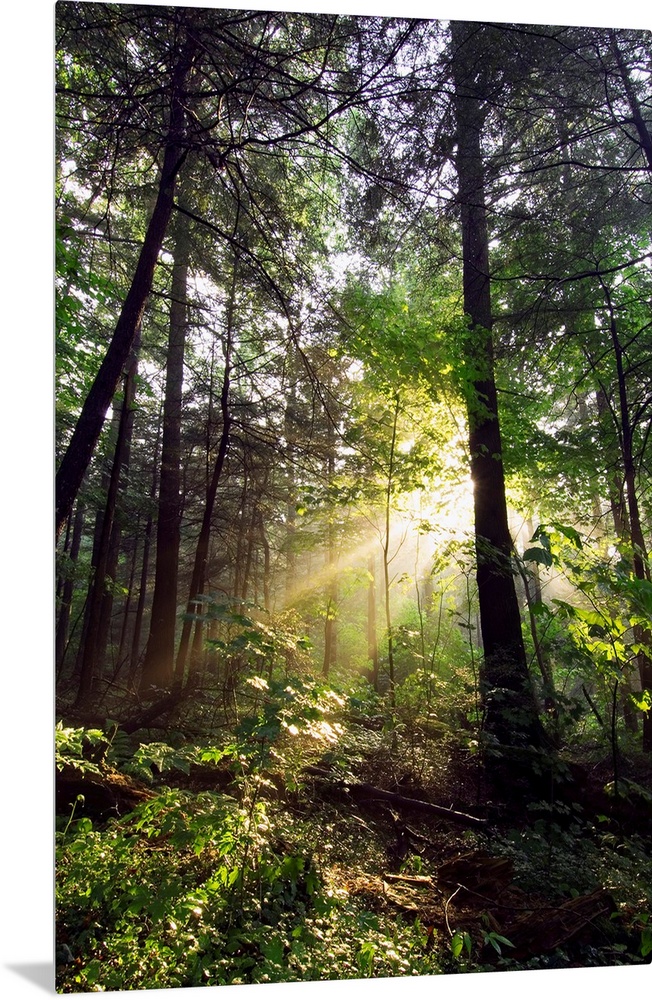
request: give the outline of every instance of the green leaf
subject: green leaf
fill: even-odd
[[[277,936],[268,941],[261,942],[260,949],[265,958],[274,964],[278,965],[282,964],[284,956],[284,947],[282,939]]]
[[[374,959],[377,948],[373,942],[369,941],[364,941],[359,950],[357,958],[358,964],[362,971],[363,971],[370,975],[373,969]]]
[[[464,936],[462,932],[456,931],[453,935],[450,944],[451,951],[454,958],[458,959],[462,952],[464,945]]]
[[[514,944],[507,938],[493,931],[489,931],[484,937],[485,944],[490,944],[499,955],[503,954],[502,953],[501,945],[514,948]]]
[[[523,561],[528,562],[532,562],[549,567],[553,565],[553,558],[548,548],[531,547],[524,551],[523,556]]]
[[[641,692],[630,692],[629,696],[636,708],[643,712],[647,713],[652,707],[652,691],[647,689],[646,689]]]
[[[565,525],[558,522],[553,522],[552,527],[560,534],[570,541],[578,550],[583,548],[581,536],[577,530],[571,526]]]
[[[640,952],[642,957],[645,958],[652,953],[652,927],[647,926],[642,930],[641,937],[641,945]]]

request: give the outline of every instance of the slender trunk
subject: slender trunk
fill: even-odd
[[[125,652],[129,628],[129,624],[134,593],[134,586],[137,566],[140,520],[138,517],[135,527],[136,534],[133,540],[127,584],[127,591],[122,612],[122,622],[116,660],[118,668],[122,669],[127,659]]]
[[[605,469],[609,491],[609,504],[616,536],[621,540],[629,537],[630,531],[624,494],[624,485],[621,473],[619,468],[615,468],[616,464],[620,465],[619,460],[614,457],[614,448],[606,427],[608,421],[613,421],[614,417],[604,389],[599,389],[596,395],[597,408],[603,442],[601,451],[610,458]]]
[[[81,673],[84,656],[89,634],[89,622],[93,601],[94,589],[96,585],[98,561],[100,557],[103,533],[103,527],[107,504],[113,466],[115,461],[121,416],[121,407],[116,405],[113,409],[111,424],[106,434],[105,453],[103,457],[100,484],[101,491],[104,495],[104,506],[96,510],[94,522],[91,555],[91,567],[88,583],[86,599],[82,614],[82,623],[80,639],[78,646],[74,674],[78,678]]]
[[[255,541],[254,514],[253,512],[248,515],[246,526],[246,553],[242,576],[241,591],[241,595],[242,600],[247,600],[252,576],[252,568],[254,556]]]
[[[420,575],[421,571],[420,562],[420,547],[421,533],[417,532],[416,539],[415,554],[414,577],[415,592],[417,612],[419,621],[419,635],[420,657],[422,671],[426,666],[426,638],[425,631],[426,617],[424,611],[424,602],[420,585]],[[420,498],[420,514],[422,514],[422,498]]]
[[[622,523],[623,535],[628,529],[634,548],[634,573],[639,580],[650,579],[646,548],[641,524],[636,486],[635,466],[633,456],[633,436],[630,424],[621,346],[618,339],[614,310],[609,298],[611,334],[617,363],[620,406],[625,495],[627,503],[622,505],[627,511],[629,524]],[[616,60],[642,151],[647,161],[648,169],[652,172],[652,136],[648,128],[626,63],[618,42],[617,31],[611,30],[609,34],[612,52]],[[652,660],[648,654],[641,652],[637,656],[641,686],[645,689],[652,689]],[[652,711],[643,715],[643,749],[652,752]],[[652,644],[652,636],[648,630],[636,625],[634,632],[635,641],[649,649]],[[629,729],[633,729],[633,720],[626,700],[625,717]],[[625,690],[629,683],[625,677]]]
[[[610,333],[616,366],[620,419],[620,439],[627,510],[633,554],[633,569],[635,577],[642,581],[650,581],[650,573],[647,556],[647,550],[642,528],[636,483],[636,468],[634,454],[634,430],[631,423],[627,390],[627,381],[624,365],[624,353],[619,334],[615,311],[609,288],[602,282],[607,301],[610,320]],[[652,657],[644,650],[652,648],[652,631],[637,624],[634,628],[634,641],[643,648],[636,657],[642,689],[652,690]],[[643,750],[652,753],[652,711],[643,715]]]
[[[636,484],[636,468],[634,456],[634,432],[631,424],[627,391],[627,379],[624,368],[624,353],[619,337],[615,312],[609,291],[604,285],[607,297],[610,319],[610,331],[617,373],[617,381],[620,416],[620,438],[626,500],[631,542],[634,549],[633,557],[634,573],[638,579],[649,579],[646,545],[642,528]]]
[[[487,727],[500,742],[526,741],[537,744],[541,741],[541,728],[529,676],[511,560],[513,544],[508,525],[493,350],[488,237],[481,138],[487,112],[481,84],[477,82],[476,47],[473,42],[480,26],[452,21],[454,101],[457,135],[457,166],[462,233],[464,309],[471,323],[464,347],[465,363],[470,374],[467,395],[471,473],[473,483],[478,592],[484,655],[480,679]]]
[[[242,488],[239,505],[239,513],[234,564],[234,579],[232,591],[235,598],[244,598],[243,586],[245,567],[245,554],[247,539],[247,506],[249,486],[249,481],[246,449],[243,458],[243,477]]]
[[[56,633],[55,658],[57,676],[59,676],[63,668],[67,646],[71,607],[75,587],[74,574],[80,549],[84,522],[84,508],[83,503],[77,503],[72,529],[72,535],[68,557],[68,569],[63,582]]]
[[[541,646],[534,607],[537,602],[536,594],[537,584],[535,579],[534,583],[535,593],[534,597],[530,586],[531,581],[524,566],[519,566],[520,573],[523,584],[536,660],[541,674],[543,685],[544,706],[547,712],[556,719],[558,714],[556,705],[557,701],[553,675],[550,663]],[[538,572],[534,563],[533,573]]]
[[[66,521],[66,527],[63,544],[61,547],[61,555],[66,556],[69,550],[71,542],[71,536],[73,529],[72,517],[68,517]],[[56,598],[57,603],[61,601],[66,579],[65,574],[60,573],[57,575]]]
[[[286,605],[290,604],[297,584],[296,575],[296,554],[295,550],[296,522],[296,498],[295,475],[296,425],[297,411],[296,387],[293,380],[290,389],[285,411],[284,428],[287,451],[287,486],[285,538],[286,562],[285,601]],[[295,378],[292,370],[291,378]]]
[[[611,48],[617,63],[626,95],[629,103],[632,116],[632,120],[637,132],[640,146],[646,158],[649,170],[652,171],[652,137],[645,121],[638,98],[632,83],[631,76],[618,42],[616,29],[609,31]]]
[[[98,644],[100,637],[100,625],[110,554],[110,544],[117,504],[119,486],[125,462],[135,387],[135,379],[128,374],[125,377],[125,388],[118,429],[118,434],[104,512],[92,586],[89,595],[87,626],[82,658],[78,693],[76,701],[76,706],[86,706],[92,698],[95,679],[99,664],[100,651]]]
[[[324,677],[329,677],[331,666],[336,662],[337,652],[337,621],[338,591],[335,516],[334,511],[329,518],[327,530],[327,550],[326,563],[327,573],[326,604],[324,634],[324,654],[322,672]],[[327,478],[329,483],[333,482],[335,474],[335,435],[333,425],[327,413]]]
[[[368,558],[367,566],[369,578],[367,594],[367,638],[368,658],[371,663],[370,681],[375,691],[379,692],[379,662],[377,632],[376,588],[375,583],[376,561],[372,552]]]
[[[183,687],[185,670],[193,623],[191,616],[201,612],[201,601],[197,601],[203,590],[205,584],[210,540],[211,524],[217,491],[221,478],[230,442],[232,419],[230,408],[231,362],[237,281],[237,263],[234,264],[231,288],[227,313],[226,334],[224,342],[224,373],[220,398],[222,429],[213,474],[208,487],[204,512],[196,549],[189,594],[175,666],[174,683],[179,690]],[[202,623],[198,618],[196,625],[199,643],[203,632]]]
[[[152,467],[152,478],[149,509],[144,533],[141,569],[138,600],[136,608],[129,660],[129,683],[133,684],[139,665],[141,653],[140,645],[141,641],[142,625],[147,594],[149,575],[149,560],[153,527],[153,518],[152,509],[158,486],[158,461],[161,431],[162,413],[160,411]]]
[[[615,424],[618,432],[618,420],[613,412],[604,389],[600,388],[596,394],[596,398],[602,447],[602,452],[606,459],[605,470],[608,487],[608,500],[615,534],[618,539],[625,541],[631,537],[627,507],[625,500],[625,489],[621,469],[622,462],[620,456],[616,456],[612,437],[609,431],[609,423]],[[624,721],[628,732],[637,733],[639,728],[639,716],[629,696],[632,689],[630,676],[625,676],[619,687]]]
[[[128,293],[125,299],[111,342],[86,399],[56,476],[56,530],[58,534],[70,512],[101,432],[109,408],[138,330],[151,289],[154,272],[172,211],[176,176],[186,155],[183,141],[184,123],[183,86],[194,55],[194,43],[188,42],[172,74],[170,118],[157,197]]]
[[[118,501],[113,514],[105,576],[105,582],[95,643],[96,648],[95,657],[97,667],[101,669],[105,661],[114,603],[114,586],[117,574],[122,533],[122,528],[118,514]],[[134,405],[137,385],[138,355],[140,348],[140,329],[136,335],[133,349],[125,380],[125,391],[122,405],[125,421],[120,452],[121,468],[119,472],[120,489],[124,490],[128,480],[135,407]]]
[[[188,220],[185,215],[179,215],[173,265],[163,425],[156,548],[155,580],[149,633],[140,686],[141,693],[146,693],[153,688],[168,688],[173,679],[177,610],[177,591],[181,511],[180,503],[181,485],[181,431],[184,360],[187,326],[187,289],[189,246]]]
[[[114,599],[114,589],[119,560],[120,550],[121,528],[115,515],[114,517],[108,548],[104,586],[95,642],[96,653],[95,658],[97,671],[101,673],[107,665],[107,651],[112,642],[111,629]]]
[[[329,677],[331,667],[335,661],[336,637],[336,603],[330,594],[326,606],[325,613],[324,636],[324,653],[322,667],[322,675],[325,679]]]
[[[389,569],[391,560],[389,556],[391,527],[391,503],[394,485],[394,470],[397,431],[400,402],[400,395],[396,392],[389,457],[385,503],[385,523],[382,547],[384,590],[385,618],[387,632],[389,685],[390,701],[392,709],[395,705],[395,674],[393,630],[390,601],[390,582]]]

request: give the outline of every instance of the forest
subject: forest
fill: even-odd
[[[652,33],[641,30],[65,1],[56,6],[56,607],[56,989],[71,992],[638,965],[652,962]]]

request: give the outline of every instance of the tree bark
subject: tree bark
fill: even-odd
[[[181,478],[181,430],[184,359],[187,325],[187,286],[189,247],[188,218],[179,214],[173,266],[163,425],[156,547],[155,580],[149,634],[140,685],[141,693],[146,694],[153,688],[166,688],[172,683],[174,669],[177,610],[177,591],[181,513],[180,500]]]
[[[392,792],[367,783],[349,782],[334,782],[330,773],[318,767],[309,766],[304,769],[306,774],[325,782],[333,788],[338,789],[357,799],[366,799],[387,801],[399,808],[404,808],[447,819],[452,823],[471,828],[486,829],[488,820],[476,816],[423,800],[405,796],[397,792]]]
[[[286,553],[285,602],[287,606],[291,605],[297,587],[296,532],[296,503],[295,466],[296,452],[297,400],[293,358],[290,358],[290,372],[291,384],[288,391],[288,397],[284,417],[284,435],[286,440],[287,456],[287,467],[286,480],[287,484],[285,529],[286,535],[284,544]]]
[[[624,352],[620,338],[614,305],[608,287],[602,282],[609,310],[610,333],[616,366],[620,421],[620,439],[627,517],[633,551],[633,569],[635,577],[641,581],[650,581],[650,576],[646,546],[641,520],[636,479],[636,465],[634,455],[634,429],[631,422],[624,361]],[[644,648],[636,656],[642,690],[652,690],[652,657],[644,650],[652,648],[652,631],[637,624],[634,628],[634,641]],[[644,712],[643,731],[643,748],[647,753],[652,752],[652,712]]]
[[[611,29],[609,33],[612,52],[616,60],[630,108],[634,125],[636,129],[641,149],[647,162],[648,169],[652,172],[652,137],[646,123],[629,71],[618,42],[618,37],[616,29]]]
[[[368,657],[371,663],[370,681],[375,691],[379,693],[379,662],[377,632],[376,586],[375,584],[376,562],[373,552],[369,555],[367,567],[369,576],[367,595],[367,641]]]
[[[458,196],[462,229],[464,310],[470,321],[464,347],[467,373],[467,408],[473,489],[478,591],[484,652],[480,681],[487,728],[501,743],[524,742],[540,744],[541,728],[529,676],[511,560],[513,545],[508,524],[501,440],[494,369],[488,235],[481,133],[485,126],[487,107],[483,93],[484,84],[478,73],[476,37],[483,38],[481,25],[452,22],[454,105],[457,135]]]
[[[88,617],[83,649],[78,693],[75,703],[77,707],[86,707],[93,696],[93,690],[101,653],[101,622],[111,550],[111,543],[120,482],[128,450],[130,429],[135,391],[134,369],[125,375],[125,392],[120,414],[114,457],[102,520],[98,550],[93,579],[89,595]]]
[[[125,598],[121,614],[122,621],[120,631],[120,637],[116,657],[116,669],[113,675],[115,679],[127,661],[128,657],[125,653],[131,615],[132,604],[135,590],[134,586],[136,575],[138,556],[140,529],[140,518],[138,516],[135,527],[135,534],[132,540]]]
[[[385,618],[387,634],[387,647],[389,682],[390,705],[394,708],[396,695],[395,684],[394,640],[390,596],[390,579],[389,572],[390,562],[391,502],[394,486],[395,461],[397,429],[400,406],[400,397],[396,392],[392,426],[392,435],[391,439],[385,496],[385,520],[382,544],[382,560],[384,587]]]
[[[208,487],[201,528],[197,543],[188,599],[176,661],[174,675],[175,688],[180,690],[183,686],[186,663],[193,624],[192,616],[201,611],[201,603],[196,600],[202,593],[206,578],[212,518],[218,488],[221,478],[230,442],[232,419],[230,408],[231,362],[237,279],[237,265],[234,264],[230,296],[227,312],[226,333],[224,343],[224,373],[220,398],[222,429],[212,476]],[[198,645],[203,631],[201,620],[196,620],[195,627],[198,631]]]
[[[117,574],[122,534],[122,527],[119,515],[119,504],[116,497],[116,509],[113,513],[105,578],[109,585],[104,587],[96,640],[95,658],[97,666],[101,669],[105,663],[110,634],[114,600],[114,587]],[[119,480],[120,490],[124,489],[128,482],[134,419],[138,366],[138,356],[140,348],[140,328],[135,337],[131,358],[125,380],[125,389],[122,407],[124,414],[124,424],[120,448],[120,461]]]
[[[133,685],[139,666],[141,654],[140,643],[149,577],[149,563],[153,525],[153,516],[152,509],[157,491],[158,477],[158,460],[161,434],[162,412],[162,407],[159,412],[152,468],[152,478],[147,520],[144,535],[138,598],[133,629],[129,659],[129,684]]]
[[[324,655],[322,669],[322,673],[325,678],[329,676],[332,665],[336,662],[337,654],[337,619],[338,597],[337,560],[335,529],[335,512],[331,513],[327,529],[327,552],[326,556],[327,574],[325,621],[324,630]],[[327,466],[326,471],[329,484],[333,482],[335,475],[335,435],[333,425],[327,413]]]
[[[186,155],[183,139],[185,114],[183,103],[184,84],[193,60],[195,44],[188,41],[172,73],[170,117],[157,198],[149,223],[129,290],[126,297],[108,349],[86,399],[56,476],[56,529],[57,535],[71,511],[76,496],[100,435],[107,413],[142,319],[151,288],[154,272],[172,211],[176,177]]]
[[[612,444],[612,440],[608,434],[607,424],[614,421],[614,416],[606,392],[601,387],[596,393],[596,401],[598,414],[601,443],[601,450],[606,459],[604,467],[608,485],[608,499],[615,533],[618,538],[623,539],[629,537],[630,531],[624,493],[624,485],[621,473],[619,458],[615,454],[615,449]]]
[[[80,549],[84,522],[84,508],[83,503],[77,503],[72,529],[72,536],[69,553],[69,570],[65,578],[62,589],[56,632],[55,651],[55,660],[57,676],[62,672],[68,641],[68,633],[74,586],[74,573]]]

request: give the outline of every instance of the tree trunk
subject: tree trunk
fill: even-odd
[[[119,419],[118,433],[105,506],[93,579],[89,595],[88,616],[82,658],[78,693],[75,706],[87,706],[93,695],[94,683],[99,665],[101,632],[100,626],[111,552],[111,544],[119,487],[127,453],[135,390],[134,369],[125,375],[125,391]]]
[[[125,652],[127,641],[133,599],[135,590],[134,586],[137,566],[140,531],[140,517],[136,519],[135,532],[132,542],[125,599],[122,611],[122,621],[116,659],[116,671],[114,675],[114,679],[127,661],[128,657]]]
[[[162,417],[162,408],[159,415],[152,467],[152,480],[150,494],[149,510],[144,533],[140,580],[129,659],[129,683],[133,684],[138,670],[141,654],[141,641],[142,625],[147,594],[149,575],[149,560],[153,527],[153,519],[152,508],[157,491],[158,477],[158,464]]]
[[[636,466],[634,456],[634,429],[631,422],[627,389],[627,380],[624,367],[624,353],[619,334],[615,311],[610,292],[603,281],[603,286],[609,311],[611,340],[616,364],[618,394],[620,415],[620,439],[626,504],[633,554],[633,572],[638,580],[649,582],[650,578],[646,545],[641,521],[636,482]],[[644,650],[652,648],[652,631],[637,624],[634,628],[634,641],[644,648],[636,656],[642,690],[652,690],[652,657]],[[644,713],[643,730],[643,750],[652,753],[652,711]]]
[[[102,543],[104,518],[105,518],[112,473],[116,457],[120,427],[121,413],[121,407],[115,406],[112,413],[111,425],[106,431],[100,481],[100,489],[104,496],[104,507],[96,509],[94,521],[90,568],[86,598],[82,614],[82,625],[80,639],[78,645],[74,673],[78,679],[81,673],[89,631],[89,621],[93,604],[94,588],[96,584],[98,561],[100,557]]]
[[[246,564],[246,554],[248,538],[247,510],[249,487],[249,474],[246,449],[243,458],[243,471],[242,486],[238,508],[239,515],[237,525],[237,531],[234,566],[234,575],[232,593],[235,598],[244,598],[244,583]]]
[[[541,742],[541,728],[529,675],[511,561],[513,544],[508,525],[502,452],[494,369],[488,238],[481,139],[487,113],[482,82],[477,79],[477,48],[473,40],[482,35],[482,26],[452,21],[454,101],[457,136],[457,168],[462,232],[464,309],[470,321],[464,347],[464,362],[469,373],[467,388],[467,407],[473,488],[478,591],[484,654],[480,680],[487,729],[502,743],[525,742],[536,744]]]
[[[58,677],[63,668],[67,646],[71,607],[75,584],[74,573],[80,549],[84,522],[84,507],[82,503],[77,503],[72,529],[72,537],[68,554],[69,566],[62,588],[56,633],[55,654],[56,673]]]
[[[188,41],[172,73],[170,117],[157,198],[148,226],[131,284],[123,305],[111,342],[86,399],[56,477],[56,530],[58,534],[70,512],[101,432],[106,415],[133,344],[151,289],[153,275],[172,211],[176,176],[186,155],[183,142],[185,113],[183,103],[184,84],[194,56],[195,42]]]
[[[322,673],[325,678],[329,677],[331,666],[336,662],[337,654],[337,624],[338,590],[335,515],[334,511],[329,518],[327,530],[327,577],[324,637],[324,653]],[[327,479],[329,484],[333,482],[335,475],[335,437],[334,428],[329,415],[327,413]]]
[[[187,325],[187,288],[189,245],[188,218],[179,214],[173,265],[163,425],[156,548],[155,581],[149,634],[140,686],[141,693],[147,694],[153,688],[167,688],[173,681],[177,609],[177,591],[181,512],[180,503],[181,473],[181,430],[184,359]]]
[[[370,681],[374,689],[378,694],[379,688],[379,657],[378,652],[377,629],[376,587],[375,583],[376,561],[372,552],[368,558],[367,566],[369,577],[367,596],[367,639],[368,657],[371,663]]]
[[[252,567],[254,563],[254,554],[256,538],[255,519],[255,513],[252,511],[247,513],[247,518],[243,525],[246,527],[245,535],[246,541],[246,555],[243,562],[243,570],[241,579],[240,596],[243,601],[248,600],[249,590],[252,580]],[[256,504],[256,498],[254,497],[253,503]]]
[[[384,588],[385,622],[386,622],[390,704],[393,709],[395,705],[395,682],[394,641],[390,599],[390,578],[389,574],[390,560],[391,503],[394,486],[395,459],[397,430],[400,402],[399,394],[396,392],[393,418],[385,501],[385,521],[382,545],[382,557]]]
[[[285,531],[286,568],[285,587],[285,606],[290,606],[297,587],[296,570],[296,502],[295,467],[297,408],[296,385],[294,381],[294,365],[292,364],[290,376],[292,380],[288,393],[288,398],[285,410],[284,421],[284,435],[286,440],[287,456],[287,468],[286,477],[287,485]]]
[[[230,410],[231,358],[235,309],[235,298],[237,283],[237,264],[234,264],[231,288],[226,320],[226,333],[224,343],[224,373],[220,398],[222,429],[213,474],[208,487],[202,523],[197,543],[188,599],[175,666],[174,681],[175,687],[180,690],[183,686],[186,663],[193,623],[191,616],[201,611],[201,603],[195,599],[202,594],[206,577],[212,519],[216,496],[228,450],[230,441],[232,418]],[[198,634],[197,645],[199,645],[203,630],[201,620],[196,620],[195,624]]]
[[[639,144],[647,162],[648,168],[652,172],[652,136],[648,128],[631,79],[630,73],[619,45],[616,29],[611,29],[609,33],[612,52],[616,60],[632,115],[632,119],[638,136]]]
[[[105,576],[105,582],[95,645],[95,659],[98,668],[103,668],[106,657],[107,644],[109,640],[114,599],[114,588],[119,560],[122,532],[122,528],[118,514],[118,503],[116,497],[116,509],[113,514]],[[140,346],[140,329],[135,339],[131,358],[125,380],[125,390],[122,406],[124,413],[124,425],[120,450],[119,486],[123,490],[128,480],[135,409],[134,405],[137,385],[138,357]]]
[[[612,446],[605,426],[608,421],[614,422],[614,415],[605,392],[601,387],[596,394],[596,399],[601,435],[601,450],[607,459],[605,463],[605,472],[608,484],[609,494],[609,504],[616,536],[620,539],[629,538],[630,530],[624,494],[624,486],[620,468],[614,467],[620,464],[618,458],[613,456],[615,450]]]

